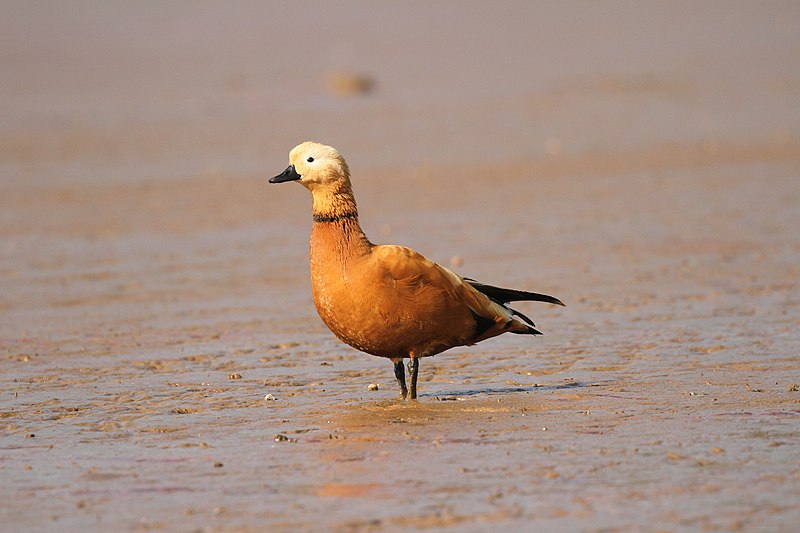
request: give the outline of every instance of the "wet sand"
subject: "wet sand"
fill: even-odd
[[[517,18],[468,6],[454,21],[442,22],[444,14],[379,6],[352,20],[345,9],[332,13],[346,35],[324,31],[301,8],[238,4],[232,7],[164,8],[155,16],[142,8],[82,3],[75,9],[14,6],[3,23],[3,123],[0,127],[0,383],[0,530],[11,531],[483,530],[496,527],[598,531],[793,530],[800,519],[800,333],[800,82],[795,64],[800,12],[787,4],[719,10],[728,3],[680,9],[635,8],[620,25],[618,6],[576,20],[568,7],[516,7]],[[338,342],[315,315],[306,266],[310,211],[308,193],[294,184],[267,186],[266,179],[285,168],[288,149],[308,137],[337,146],[349,160],[363,227],[373,241],[406,244],[454,269],[478,280],[557,295],[567,308],[521,303],[545,337],[505,336],[422,360],[419,402],[398,402],[390,362],[356,352]],[[294,46],[309,58],[308,69],[295,69],[284,44],[303,20],[322,33]],[[326,81],[332,72],[355,72],[374,81],[365,94],[349,94]],[[507,30],[498,41],[463,31],[464,26]],[[332,43],[324,55],[309,54],[319,43]],[[391,54],[400,42],[409,56]]]

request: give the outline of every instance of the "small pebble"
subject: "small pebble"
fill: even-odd
[[[367,390],[370,391],[377,391],[379,388],[378,384],[374,383],[372,383],[368,385]]]
[[[797,392],[798,390],[798,385],[796,384],[790,384],[788,387],[788,391],[791,392]]]
[[[227,375],[227,378],[231,380],[240,379],[242,379],[242,375],[238,373],[232,373]]]
[[[215,468],[219,468],[224,466],[222,462],[215,462],[214,465]]]
[[[264,398],[265,401],[274,401],[278,399],[273,395],[271,394],[266,394]]]

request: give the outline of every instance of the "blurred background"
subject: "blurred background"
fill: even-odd
[[[60,182],[182,177],[211,172],[238,174],[268,173],[282,164],[289,148],[310,137],[336,146],[358,166],[491,163],[614,150],[651,148],[660,144],[788,139],[798,134],[800,107],[795,105],[800,77],[797,65],[799,7],[794,2],[642,2],[505,2],[499,7],[480,2],[172,2],[79,2],[4,2],[2,20],[0,160],[3,176]]]
[[[278,530],[485,529],[486,525],[549,530],[793,530],[800,519],[797,414],[800,337],[800,2],[426,1],[5,1],[0,1],[0,474],[0,530],[165,530],[246,531]],[[552,294],[567,302],[566,309],[521,303],[546,336],[523,340],[512,334],[423,361],[420,404],[397,404],[390,364],[341,345],[315,315],[308,279],[309,197],[301,187],[265,183],[286,167],[289,149],[310,138],[336,147],[348,160],[364,229],[373,241],[408,245],[464,275],[494,284]]]

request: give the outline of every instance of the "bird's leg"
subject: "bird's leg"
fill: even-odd
[[[394,370],[395,376],[400,387],[401,391],[400,395],[402,399],[406,399],[408,392],[405,379],[405,373],[403,361],[402,359],[397,359],[399,360],[394,361]]]
[[[417,399],[417,382],[419,367],[419,358],[413,357],[409,361],[408,365],[411,376],[410,399]]]

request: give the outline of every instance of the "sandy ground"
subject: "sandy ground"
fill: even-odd
[[[363,4],[119,4],[6,3],[1,19],[0,228],[0,531],[486,530],[494,527],[598,531],[793,531],[800,520],[800,108],[800,10],[794,4],[511,4],[501,13],[481,4],[395,6]],[[309,197],[299,186],[265,184],[285,167],[287,150],[307,137],[338,146],[349,160],[364,227],[374,241],[407,244],[471,278],[558,295],[568,308],[520,304],[546,334],[539,338],[506,336],[423,360],[419,402],[398,402],[390,363],[344,347],[325,328],[313,310],[308,277]]]

